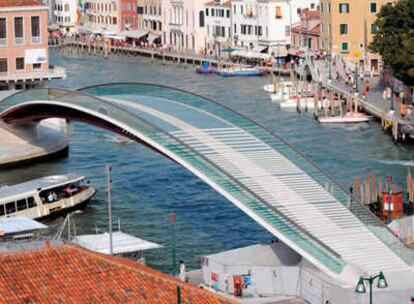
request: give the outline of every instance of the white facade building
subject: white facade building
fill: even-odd
[[[171,46],[174,49],[182,51],[191,51],[199,53],[207,47],[207,43],[205,19],[205,8],[204,4],[209,1],[203,0],[162,0],[162,44]]]
[[[86,8],[86,14],[84,24],[88,30],[91,30],[97,33],[110,32],[115,34],[120,32],[120,9],[118,6],[119,2],[110,0],[87,0],[85,4]]]
[[[207,49],[216,51],[221,48],[226,47],[230,47],[232,44],[232,23],[231,4],[231,0],[215,0],[205,4],[205,16],[207,35]]]
[[[249,50],[272,53],[278,57],[286,56],[288,47],[291,41],[290,32],[291,25],[300,21],[298,10],[305,8],[316,8],[316,4],[319,0],[293,0],[289,1],[285,0],[232,0],[233,28],[233,45],[236,47],[241,47]]]
[[[63,31],[67,33],[71,32],[75,32],[76,28],[75,28],[78,23],[78,16],[77,12],[78,6],[78,0],[54,0],[54,19],[56,23],[61,29]]]

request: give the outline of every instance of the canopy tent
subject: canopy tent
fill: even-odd
[[[273,54],[274,57],[286,57],[288,54],[288,52],[285,45],[275,45],[270,47],[270,53]]]
[[[122,31],[120,34],[120,36],[123,36],[127,38],[138,39],[140,39],[147,35],[148,35],[149,31],[148,30],[144,30],[140,29],[142,30],[128,31]]]
[[[258,52],[250,51],[242,51],[236,50],[231,53],[231,56],[236,57],[240,57],[250,59],[255,59],[266,60],[271,59],[271,55]]]
[[[160,35],[156,35],[156,34],[149,33],[148,36],[147,40],[150,45],[154,43],[154,41],[155,41],[160,38]]]
[[[123,254],[143,251],[153,249],[160,248],[163,246],[158,244],[144,240],[122,232],[118,231],[113,233],[113,254]],[[72,242],[80,246],[93,251],[106,254],[110,254],[109,241],[109,233],[104,233],[102,234],[94,234],[77,236],[72,239]]]

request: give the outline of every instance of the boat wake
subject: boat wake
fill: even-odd
[[[374,161],[384,164],[391,165],[399,165],[409,167],[414,167],[414,160],[400,160],[382,159],[374,159]]]
[[[134,142],[128,138],[118,135],[105,135],[105,141],[108,142],[123,144],[128,143]]]

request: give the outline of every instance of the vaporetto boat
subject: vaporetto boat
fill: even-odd
[[[0,218],[16,216],[26,216],[30,218],[42,221],[56,217],[77,209],[84,208],[91,198],[95,195],[96,191],[88,182],[85,182],[85,177],[78,174],[68,174],[64,175],[57,175],[44,177],[18,184],[0,188]]]

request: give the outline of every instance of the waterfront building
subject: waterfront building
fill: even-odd
[[[137,0],[120,0],[120,29],[121,31],[128,30],[137,30],[138,28],[138,11],[137,4],[138,6]]]
[[[291,42],[291,25],[300,21],[298,13],[301,9],[307,8],[316,9],[316,1],[310,0],[293,0],[289,1],[275,0],[267,0],[263,1],[253,0],[232,0],[233,26],[233,45],[251,51],[270,53],[277,57],[283,57],[287,55],[287,49]]]
[[[168,45],[177,50],[183,51],[200,52],[205,50],[207,46],[207,41],[205,21],[205,4],[208,0],[185,0],[181,1],[171,0],[162,0],[162,21],[163,25],[162,34],[162,42],[164,45]]]
[[[291,47],[289,51],[292,55],[300,56],[304,54],[305,50],[311,53],[315,54],[320,52],[320,18],[318,10],[313,10],[305,9],[300,12],[300,22],[292,26],[292,34]]]
[[[195,287],[133,261],[118,257],[92,252],[74,245],[63,244],[56,241],[35,241],[25,243],[0,245],[0,258],[2,275],[0,281],[1,302],[6,303],[144,303],[177,303],[177,290],[180,286],[180,298],[183,303],[189,303],[200,304],[204,303],[221,304],[231,304],[237,302],[203,289]],[[17,286],[16,282],[23,282]]]
[[[85,18],[84,23],[86,27],[86,31],[90,31],[96,34],[116,34],[120,32],[120,0],[116,1],[108,0],[87,0],[85,3]]]
[[[138,3],[139,28],[142,32],[143,31],[148,34],[149,32],[148,38],[148,42],[151,43],[155,41],[159,41],[162,33],[162,13],[161,0],[143,0]]]
[[[0,85],[1,89],[21,88],[33,85],[52,78],[65,78],[65,70],[60,68],[52,68],[49,66],[48,49],[48,7],[41,2],[36,0],[5,0],[0,2]]]
[[[224,47],[228,47],[232,45],[232,27],[231,0],[215,0],[205,4],[205,17],[207,33],[207,49],[210,50],[214,49],[216,52]]]
[[[55,23],[61,30],[63,32],[67,34],[76,32],[76,27],[80,22],[80,13],[78,10],[78,0],[54,0],[54,9],[53,11]]]
[[[358,62],[362,66],[367,70],[379,70],[381,65],[381,60],[379,54],[374,54],[369,51],[368,46],[377,28],[376,22],[376,16],[382,6],[393,1],[387,0],[322,0],[320,4],[321,20],[321,27],[322,47],[325,52],[339,55],[354,64]]]

